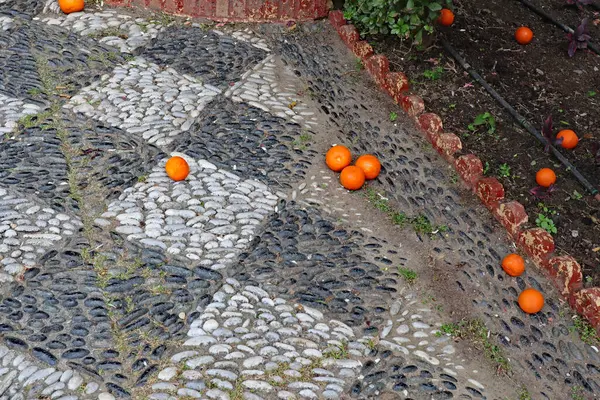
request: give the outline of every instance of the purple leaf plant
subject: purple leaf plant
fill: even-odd
[[[590,5],[592,2],[592,0],[566,0],[566,3],[569,5],[576,5],[578,9],[582,10],[584,5]]]
[[[547,117],[543,124],[542,131],[543,136],[546,140],[546,144],[544,150],[545,152],[549,152],[550,146],[550,145],[554,143],[554,138],[552,129],[553,129],[552,121],[552,117],[551,115]],[[562,140],[562,138],[558,140]]]
[[[591,38],[587,29],[588,18],[584,18],[581,23],[576,29],[574,33],[568,33],[567,37],[569,41],[568,50],[569,57],[573,57],[577,49],[586,49]]]

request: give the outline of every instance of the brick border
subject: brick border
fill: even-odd
[[[422,134],[433,146],[454,168],[466,186],[471,189],[506,230],[510,238],[516,242],[521,251],[528,255],[539,269],[544,271],[574,311],[586,318],[600,334],[600,288],[583,288],[583,278],[580,265],[574,257],[554,255],[555,247],[553,237],[541,228],[522,229],[528,221],[528,216],[523,205],[517,201],[504,199],[504,187],[496,178],[483,176],[483,168],[481,160],[473,153],[454,157],[463,148],[460,138],[452,133],[444,132],[442,120],[436,113],[425,113],[424,101],[420,97],[409,93],[408,78],[402,73],[389,71],[389,61],[385,55],[375,54],[368,42],[360,40],[360,36],[356,28],[345,20],[342,11],[336,10],[329,13],[329,21],[352,52],[363,61],[366,70],[382,90],[388,93],[394,100],[413,120]]]

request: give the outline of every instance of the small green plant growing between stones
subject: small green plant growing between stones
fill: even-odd
[[[573,325],[568,329],[572,332],[576,332],[584,343],[591,345],[600,345],[600,338],[597,334],[595,330],[586,320],[581,317],[577,315],[573,317]]]
[[[43,90],[39,88],[32,88],[28,90],[27,89],[27,94],[33,96],[39,95],[39,94],[43,93]]]
[[[302,133],[298,138],[294,140],[293,144],[295,148],[297,148],[301,150],[306,150],[308,143],[310,142],[311,138],[310,134],[306,133]]]
[[[583,392],[583,388],[580,386],[573,386],[571,389],[571,399],[574,400],[585,400],[585,398]]]
[[[387,214],[390,218],[393,224],[402,227],[408,223],[410,223],[416,233],[425,233],[431,235],[433,235],[439,232],[445,232],[449,229],[446,225],[442,225],[435,227],[432,225],[426,216],[421,214],[414,218],[410,218],[403,212],[395,211],[389,203],[389,200],[378,193],[373,189],[369,187],[365,187],[364,194],[369,202],[377,209]]]
[[[477,115],[472,123],[468,125],[468,129],[473,132],[477,132],[481,126],[486,130],[488,134],[496,134],[496,121],[493,115],[489,112],[484,112],[484,113]]]
[[[392,210],[389,204],[388,199],[382,196],[373,189],[368,186],[365,190],[365,194],[369,202],[377,209],[383,212],[389,213]]]
[[[519,398],[517,399],[522,400],[532,400],[531,396],[529,392],[526,387],[521,387],[519,390],[518,394]]]
[[[107,27],[107,28],[97,31],[90,35],[92,38],[101,39],[99,38],[110,37],[118,37],[122,39],[127,39],[128,37],[127,33],[116,27]]]
[[[508,360],[504,355],[502,349],[491,341],[492,332],[488,330],[483,321],[476,319],[471,320],[463,320],[458,323],[451,323],[442,325],[436,335],[438,337],[446,334],[458,339],[465,339],[469,340],[476,346],[481,347],[484,353],[495,365],[498,373],[507,373],[510,369],[510,364]]]
[[[371,350],[375,350],[377,346],[377,343],[375,339],[371,337],[372,338],[369,338],[366,344],[367,347]]]
[[[389,119],[391,122],[395,122],[397,120],[398,116],[398,114],[397,113],[392,111],[389,115]]]
[[[17,123],[26,129],[32,128],[38,126],[46,120],[53,115],[53,110],[47,110],[40,113],[34,114],[27,114],[21,117]]]
[[[142,175],[137,178],[137,182],[142,183],[146,182],[148,177],[147,175]]]
[[[342,341],[340,344],[334,345],[327,350],[323,353],[324,357],[328,358],[339,359],[346,359],[348,356],[348,344],[346,341]]]
[[[398,267],[398,272],[401,277],[410,285],[414,284],[418,276],[418,274],[414,271],[408,268],[402,267]]]
[[[392,222],[393,224],[401,227],[405,225],[407,223],[408,217],[405,213],[401,212],[392,212],[391,216]]]
[[[356,61],[355,67],[356,71],[362,71],[364,69],[364,65],[362,60],[359,58],[357,58]]]
[[[458,337],[460,333],[460,329],[458,325],[454,323],[445,323],[447,324],[442,324],[438,332],[436,332],[435,336],[440,337],[444,335],[444,334],[456,337]]]

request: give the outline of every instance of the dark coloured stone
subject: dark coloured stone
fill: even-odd
[[[107,370],[105,371],[114,370],[120,370],[120,369],[122,365],[120,362],[116,361],[107,361],[103,362],[99,362],[97,366],[99,370]]]
[[[251,69],[266,57],[266,52],[251,45],[226,36],[222,36],[212,32],[207,32],[199,28],[189,28],[169,27],[158,36],[141,54],[145,58],[157,64],[171,67],[182,73],[193,75],[205,82],[225,89],[229,83],[238,81],[243,73]]]
[[[125,398],[130,397],[130,393],[122,387],[111,382],[109,382],[105,384],[107,388],[110,393],[117,398]]]
[[[156,365],[152,365],[149,367],[141,374],[136,383],[136,386],[143,386],[148,380],[152,375],[158,372],[158,366]]]
[[[299,137],[303,132],[300,126],[275,117],[270,121],[265,121],[263,110],[227,99],[222,99],[211,103],[205,108],[187,135],[180,135],[173,144],[173,149],[195,158],[203,158],[221,168],[232,170],[238,175],[246,179],[258,179],[273,187],[292,188],[291,182],[305,176],[309,160],[300,165],[293,160],[304,159],[310,150],[292,151],[292,140],[286,141],[286,137]]]
[[[7,347],[16,349],[21,350],[25,350],[29,347],[26,342],[20,339],[15,337],[5,336],[4,338],[4,342],[5,342]]]
[[[51,353],[48,351],[38,347],[34,347],[32,350],[31,354],[35,357],[41,361],[46,363],[51,366],[55,366],[56,365],[58,361],[56,357]]]
[[[74,349],[71,349],[64,352],[63,352],[61,357],[67,359],[73,359],[82,358],[86,356],[90,353],[89,350],[82,348],[78,348]]]
[[[217,271],[212,270],[204,267],[199,266],[194,269],[194,273],[202,279],[211,280],[221,281],[223,278],[222,274]]]

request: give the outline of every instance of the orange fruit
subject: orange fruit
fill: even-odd
[[[531,29],[523,26],[524,27],[519,27],[515,32],[515,38],[518,43],[522,45],[525,45],[531,42],[533,38],[533,33]]]
[[[557,135],[557,139],[563,138],[562,139],[561,146],[566,149],[572,149],[576,147],[579,141],[578,137],[574,131],[566,129],[567,130],[561,130]]]
[[[356,166],[346,166],[342,171],[340,175],[340,182],[345,189],[352,190],[357,190],[361,188],[365,182],[365,175],[362,169]]]
[[[542,294],[534,288],[529,288],[522,291],[518,298],[518,303],[521,309],[525,312],[530,314],[534,314],[538,312],[543,308],[544,304],[544,298]]]
[[[58,0],[58,4],[60,8],[65,14],[69,14],[75,12],[79,12],[83,10],[85,5],[84,0]]]
[[[174,156],[169,159],[166,164],[165,169],[168,176],[175,181],[180,181],[185,179],[188,175],[190,170],[187,162],[183,158],[178,156]]]
[[[351,163],[351,154],[350,150],[346,147],[341,145],[337,145],[332,147],[327,151],[326,156],[326,163],[329,168],[334,171],[338,172],[342,170]]]
[[[506,256],[502,261],[502,267],[505,272],[509,275],[515,277],[520,276],[524,272],[525,268],[525,264],[523,259],[520,255],[512,253]]]
[[[363,170],[366,179],[369,180],[375,179],[379,174],[381,169],[381,165],[377,157],[369,154],[365,154],[367,155],[362,155],[356,160],[355,165]]]
[[[545,187],[549,187],[555,183],[557,178],[556,179],[556,175],[552,169],[548,168],[541,168],[536,174],[536,181],[540,186]]]
[[[437,21],[440,25],[445,26],[450,26],[453,24],[455,16],[453,12],[448,9],[444,8],[440,11],[440,15]]]

